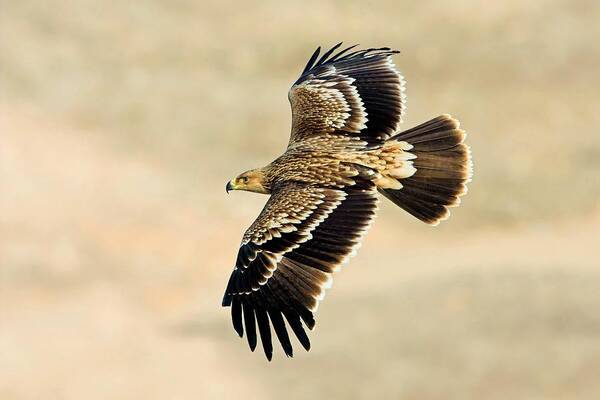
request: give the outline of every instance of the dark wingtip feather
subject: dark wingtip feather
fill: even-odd
[[[232,290],[234,279],[235,274],[235,270],[231,273],[222,301],[222,305],[223,307],[227,307],[231,305],[232,299]]]
[[[317,61],[316,66],[323,64],[334,51],[341,46],[343,42],[340,42],[334,46],[322,55],[322,57]]]
[[[277,336],[286,356],[293,357],[293,350],[287,330],[282,316],[280,311],[276,310],[269,310],[268,313],[274,329]]]
[[[313,315],[310,311],[308,315],[301,315],[302,319],[308,328],[308,329],[312,331],[314,329],[315,325],[315,320]]]
[[[231,309],[232,323],[235,330],[241,338],[244,332],[242,322],[242,309],[241,302],[238,296],[233,299]]]
[[[312,67],[314,63],[318,57],[320,53],[321,48],[319,45],[307,63],[301,75],[302,75],[312,68]]]
[[[297,338],[305,350],[309,351],[311,346],[310,341],[301,323],[299,315],[290,311],[288,312],[283,312],[289,324]]]
[[[329,62],[333,62],[335,61],[345,53],[354,48],[358,46],[359,46],[359,44],[355,44],[355,45],[350,46],[342,50],[333,56],[329,59]]]
[[[261,339],[262,344],[265,355],[270,362],[272,358],[273,349],[271,335],[269,319],[265,310],[261,307],[256,307],[255,310],[256,317]]]
[[[257,343],[256,324],[255,319],[254,310],[251,304],[246,300],[243,304],[243,312],[246,335],[248,342],[250,348],[252,352],[255,350]]]
[[[226,293],[225,292],[222,302],[222,306],[224,307],[228,307],[231,305],[231,301],[232,297],[230,294]]]

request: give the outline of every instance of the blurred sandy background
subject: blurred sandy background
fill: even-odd
[[[0,0],[0,399],[374,399],[598,399],[600,395],[600,156],[599,67],[600,3],[593,1],[511,1],[483,3],[479,1],[294,2],[168,1],[130,2]],[[286,92],[317,45],[331,46],[341,40],[366,46],[388,45],[403,50],[395,61],[408,80],[407,127],[448,111],[461,119],[475,159],[475,177],[461,206],[439,229],[427,227],[385,202],[358,256],[340,273],[319,310],[312,351],[286,360],[279,351],[268,364],[259,349],[254,355],[231,329],[229,311],[219,306],[241,234],[258,213],[267,197],[246,193],[225,194],[224,183],[243,170],[266,164],[285,149],[291,122]]]

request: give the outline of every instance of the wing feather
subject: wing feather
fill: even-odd
[[[256,325],[259,332],[266,357],[270,360],[273,352],[271,330],[272,326],[285,354],[291,358],[293,351],[285,320],[303,347],[308,350],[311,344],[303,327],[314,328],[314,314],[327,289],[331,286],[333,273],[353,254],[374,218],[377,205],[376,189],[371,182],[360,182],[356,185],[337,190],[297,186],[280,192],[292,197],[296,191],[320,190],[323,196],[314,196],[316,207],[301,220],[290,233],[282,233],[280,238],[265,239],[253,233],[246,235],[223,299],[223,306],[232,306],[232,319],[235,329],[241,337],[244,333],[243,322],[249,345],[252,350],[256,347]],[[285,201],[275,199],[269,201],[257,220],[273,221],[263,215],[285,215],[291,200]],[[294,243],[277,253],[273,253],[271,241],[279,241],[284,239]],[[266,232],[255,222],[251,231]],[[298,199],[312,196],[298,195]],[[265,269],[272,272],[266,277]],[[265,261],[271,264],[265,268]],[[250,250],[242,249],[249,245]],[[281,195],[274,192],[273,197]]]
[[[244,324],[246,328],[246,334],[249,346],[252,352],[255,350],[257,343],[256,327],[254,309],[250,303],[245,298],[241,296],[243,308]]]
[[[315,136],[333,134],[358,138],[369,144],[380,143],[395,133],[405,110],[404,79],[394,65],[391,56],[399,52],[386,47],[348,52],[353,46],[332,54],[342,45],[340,43],[319,57],[320,47],[311,57],[300,77],[294,84],[288,94],[292,110],[292,130],[290,144],[297,143]]]

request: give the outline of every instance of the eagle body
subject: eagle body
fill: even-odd
[[[458,205],[472,174],[470,149],[463,143],[466,135],[455,118],[443,115],[400,133],[398,127],[405,110],[404,80],[393,64],[392,55],[398,52],[385,48],[350,51],[353,47],[334,53],[340,47],[339,43],[319,58],[320,48],[315,52],[288,94],[292,110],[292,132],[286,151],[266,167],[245,171],[227,184],[226,190],[244,190],[271,195],[261,213],[243,235],[233,271],[228,282],[222,304],[231,308],[232,325],[240,336],[246,335],[251,351],[256,348],[259,335],[266,357],[270,360],[273,352],[272,337],[273,331],[287,356],[294,355],[288,328],[292,331],[302,346],[308,351],[311,345],[305,329],[313,330],[315,323],[314,315],[326,289],[331,287],[333,274],[353,255],[374,218],[380,193],[420,220],[434,226],[449,216],[449,208]]]
[[[366,143],[356,139],[351,139],[329,135],[309,139],[304,142],[290,146],[284,154],[265,167],[259,170],[261,178],[261,184],[269,194],[276,185],[283,185],[293,182],[326,187],[341,188],[355,184],[354,177],[372,180],[376,182],[384,182],[384,177],[404,177],[414,171],[410,161],[414,156],[406,150],[412,147],[406,142],[395,142],[372,148],[366,148]]]

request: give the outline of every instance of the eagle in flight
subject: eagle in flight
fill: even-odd
[[[246,171],[227,183],[226,190],[243,190],[271,195],[261,213],[243,236],[233,271],[226,287],[222,305],[230,308],[233,326],[241,338],[245,334],[252,352],[257,344],[257,328],[267,360],[271,360],[273,350],[271,325],[286,355],[293,356],[288,326],[306,350],[311,349],[305,326],[311,331],[315,325],[314,315],[326,289],[331,286],[333,275],[355,251],[375,216],[378,202],[378,192],[415,217],[428,224],[435,225],[449,216],[449,207],[458,205],[472,174],[469,146],[463,143],[465,135],[457,120],[448,115],[442,115],[413,128],[397,133],[405,108],[404,79],[393,63],[392,55],[399,52],[386,47],[355,51],[353,46],[337,52],[341,42],[319,57],[320,47],[315,51],[298,79],[287,93],[292,111],[291,137],[286,151],[267,166]]]

